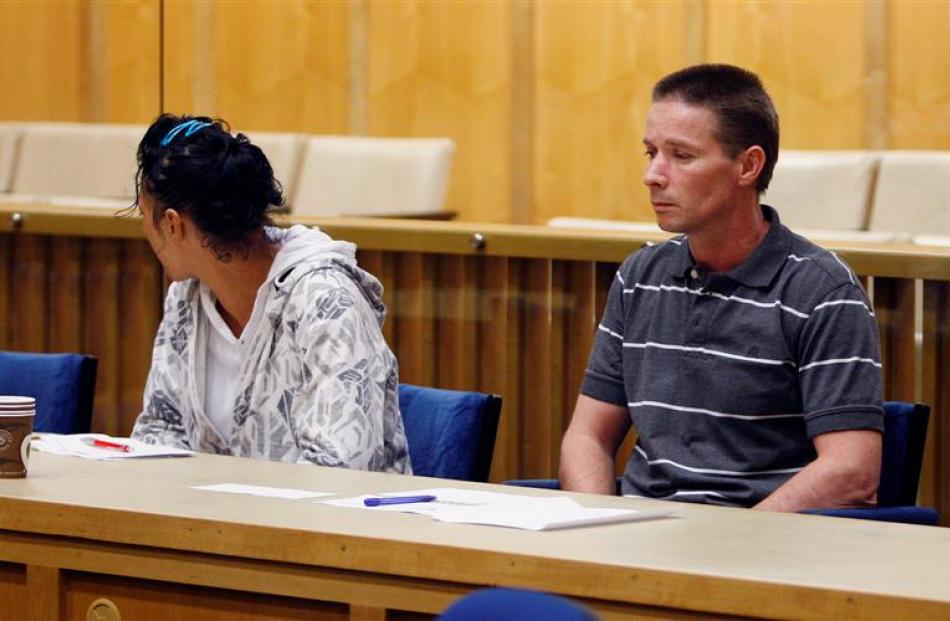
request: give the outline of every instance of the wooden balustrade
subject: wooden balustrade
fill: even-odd
[[[505,398],[491,479],[555,476],[561,437],[567,425],[608,288],[618,263],[628,254],[657,237],[610,233],[554,230],[543,227],[387,220],[294,218],[298,223],[317,224],[333,236],[358,243],[361,264],[382,279],[389,315],[384,332],[400,363],[401,382],[498,393]],[[163,277],[135,218],[115,218],[100,211],[0,204],[0,333],[0,348],[26,350],[67,350],[91,352],[101,359],[93,427],[99,432],[128,433],[139,410],[155,330],[161,314]],[[950,433],[944,412],[950,404],[950,384],[942,382],[950,364],[950,252],[908,245],[843,243],[831,245],[862,277],[871,296],[881,331],[886,398],[929,402],[933,411],[921,487],[921,503],[938,507],[946,520],[950,517]]]

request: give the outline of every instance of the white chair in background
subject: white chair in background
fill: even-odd
[[[777,209],[784,224],[803,234],[810,230],[818,236],[834,235],[834,231],[860,231],[866,229],[879,158],[878,153],[871,151],[815,151],[781,150],[768,190],[761,200]]]
[[[344,136],[312,136],[307,140],[300,173],[291,203],[293,213],[299,215],[423,216],[438,217],[447,213],[443,210],[454,150],[454,142],[447,138],[379,138]]]
[[[306,138],[305,134],[256,131],[243,132],[252,143],[261,148],[271,165],[276,179],[281,183],[285,200],[289,204],[295,192],[301,164],[303,146]]]
[[[950,236],[950,151],[882,151],[880,169],[871,213],[870,226],[872,230],[902,231],[922,236]]]
[[[11,185],[18,144],[22,130],[22,126],[15,123],[0,123],[0,194],[9,192]]]
[[[114,209],[128,206],[135,197],[134,185],[137,146],[145,130],[145,126],[71,123],[24,123],[11,186],[11,199],[20,202],[41,202],[85,206],[99,206]]]

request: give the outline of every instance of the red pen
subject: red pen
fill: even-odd
[[[99,439],[92,439],[92,445],[97,447],[106,448],[117,450],[124,452],[128,452],[132,449],[130,446],[123,444],[116,443]]]

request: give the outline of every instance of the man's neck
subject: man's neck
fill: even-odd
[[[688,234],[688,241],[691,254],[698,264],[710,272],[725,272],[738,266],[757,248],[769,231],[770,225],[756,199],[754,202],[733,211],[727,219],[699,232]]]

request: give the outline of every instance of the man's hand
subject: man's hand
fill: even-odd
[[[871,507],[875,505],[881,465],[882,434],[872,430],[851,430],[825,433],[815,437],[813,441],[818,456],[815,460],[754,507],[755,509],[790,512],[818,508]]]
[[[627,407],[600,401],[580,394],[571,422],[562,442],[559,474],[562,490],[610,494],[615,494],[614,457],[631,424]]]

